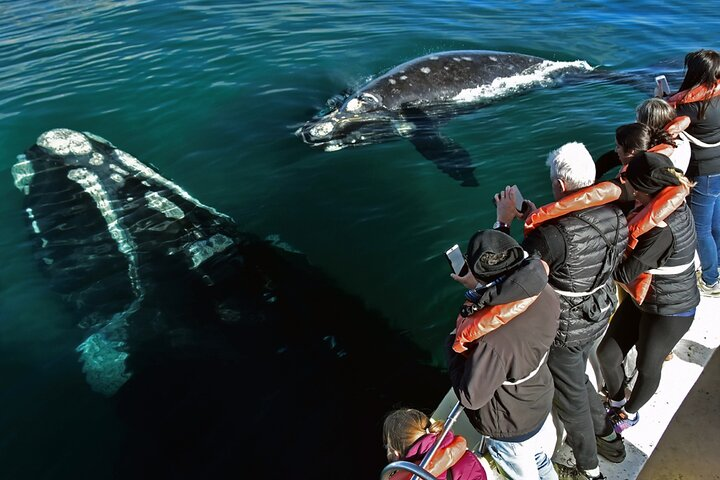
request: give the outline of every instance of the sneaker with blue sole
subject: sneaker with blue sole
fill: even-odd
[[[632,419],[629,418],[626,412],[621,409],[613,409],[609,414],[609,419],[613,426],[614,431],[618,434],[622,433],[625,430],[635,425],[639,422],[639,413],[636,413],[634,418]]]

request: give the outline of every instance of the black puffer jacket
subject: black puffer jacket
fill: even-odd
[[[600,337],[604,331],[608,321],[617,304],[612,272],[620,263],[628,241],[627,221],[619,208],[607,205],[575,212],[543,224],[523,242],[524,248],[534,250],[547,260],[551,267],[549,283],[559,293],[562,311],[555,346],[570,346],[583,345]]]
[[[660,268],[649,272],[654,272],[651,284],[643,304],[638,307],[640,311],[662,315],[671,315],[685,312],[697,306],[700,300],[694,266],[694,254],[696,246],[696,234],[692,214],[687,204],[683,204],[665,220],[672,233],[673,241],[666,258],[659,261]],[[646,245],[638,245],[638,251],[647,249]],[[643,235],[639,240],[643,242]]]

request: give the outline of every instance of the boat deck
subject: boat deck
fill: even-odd
[[[720,298],[703,298],[697,310],[696,317],[691,328],[673,350],[674,357],[664,364],[660,386],[650,401],[640,410],[641,422],[624,432],[627,456],[621,464],[613,464],[600,457],[601,471],[611,480],[720,479],[720,353],[710,362],[713,353],[720,344]],[[463,414],[453,430],[467,438],[469,446],[479,442],[479,437]],[[457,400],[451,390],[433,415],[437,419],[444,419]],[[553,460],[573,465],[572,453],[567,445],[563,444],[556,450]],[[589,364],[588,371],[590,378],[594,380],[594,372]],[[707,371],[698,382],[707,366]]]

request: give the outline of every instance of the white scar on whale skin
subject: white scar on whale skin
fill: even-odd
[[[26,195],[29,195],[30,185],[35,174],[35,173],[31,162],[27,160],[26,156],[21,154],[17,156],[17,161],[11,168],[11,173],[13,177],[15,186]]]
[[[177,219],[181,219],[185,216],[183,211],[179,207],[169,200],[161,195],[157,192],[150,191],[145,194],[145,198],[149,207],[152,209],[162,213],[168,218]]]
[[[230,217],[215,210],[214,208],[206,206],[194,198],[188,193],[177,185],[159,174],[139,161],[131,155],[121,150],[115,149],[114,155],[118,161],[124,165],[127,169],[134,172],[136,176],[150,180],[167,188],[184,199],[205,210],[217,216],[227,219],[231,219]],[[142,183],[149,187],[150,184],[144,181]]]
[[[99,178],[96,174],[84,168],[79,168],[68,171],[67,178],[81,186],[86,193],[94,200],[97,208],[107,225],[108,231],[117,245],[118,251],[124,255],[128,262],[128,274],[133,291],[137,297],[142,296],[143,290],[139,280],[136,252],[137,248],[132,238],[119,222],[116,214],[112,207],[110,198],[108,194],[103,188]]]
[[[502,97],[520,89],[533,85],[551,81],[550,75],[565,70],[570,70],[577,69],[589,71],[594,70],[587,62],[578,60],[573,62],[555,62],[546,60],[539,64],[529,68],[517,75],[509,77],[499,77],[494,79],[490,84],[464,89],[452,98],[453,101],[462,102],[471,102],[480,99],[494,99]]]

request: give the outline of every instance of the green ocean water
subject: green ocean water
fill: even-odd
[[[684,53],[699,48],[716,48],[720,18],[714,1],[700,1],[687,8],[658,1],[567,2],[383,1],[351,2],[218,2],[154,0],[101,2],[33,1],[0,1],[0,117],[1,181],[0,342],[0,478],[108,478],[105,454],[120,449],[124,422],[104,399],[87,389],[74,349],[85,336],[61,298],[50,290],[32,258],[20,193],[13,185],[10,169],[16,158],[45,130],[61,127],[94,132],[162,172],[206,204],[233,217],[244,230],[276,238],[302,253],[346,290],[358,296],[423,349],[439,369],[444,365],[442,341],[453,325],[462,289],[451,281],[442,252],[455,242],[463,245],[475,229],[490,227],[495,218],[490,197],[507,184],[517,183],[526,197],[540,204],[551,199],[544,160],[549,151],[568,141],[582,141],[595,156],[612,147],[615,127],[633,120],[633,108],[651,93],[655,74],[667,74],[672,86],[678,87]],[[456,49],[482,49],[518,52],[562,61],[585,60],[600,71],[620,74],[631,81],[612,81],[601,75],[536,89],[450,121],[441,130],[471,153],[481,187],[463,189],[403,140],[328,153],[308,147],[292,133],[320,110],[332,95],[359,86],[397,64],[428,53]],[[377,458],[380,438],[357,455]]]

